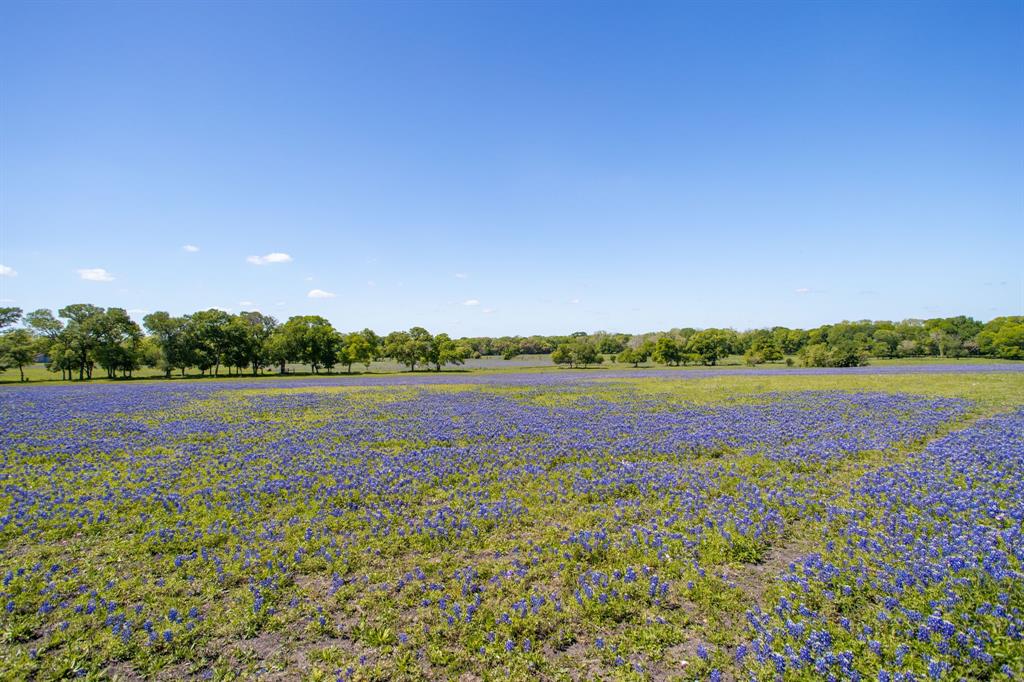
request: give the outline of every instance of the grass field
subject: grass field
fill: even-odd
[[[0,452],[4,459],[0,496],[0,665],[6,679],[506,679],[1011,680],[1024,676],[1024,371],[970,372],[883,365],[856,373],[706,372],[499,371],[324,379],[144,382],[10,386],[0,389]]]
[[[524,355],[508,360],[495,356],[466,360],[465,365],[445,367],[442,372],[548,370],[554,368],[549,355]],[[873,359],[870,365],[875,367],[954,366],[991,365],[1024,366],[1023,362],[983,358],[963,358],[951,359],[927,357],[928,358]],[[708,369],[708,367],[695,365],[676,367],[663,367],[651,362],[641,364],[638,369],[629,364],[616,363],[612,356],[605,356],[604,363],[591,367],[605,370],[660,369],[683,371]],[[374,361],[369,367],[358,365],[353,367],[353,374],[390,374],[409,371],[407,367],[389,360]],[[30,382],[62,383],[59,373],[50,372],[43,364],[35,364],[24,368],[26,380]],[[183,378],[178,371],[171,376],[172,380],[191,379],[232,379],[223,368],[218,376],[204,375],[196,370],[189,370]],[[747,369],[742,356],[727,356],[715,366],[720,369]],[[134,372],[131,380],[164,379],[163,373],[151,368],[143,368]],[[288,373],[286,377],[311,376],[310,368],[305,365],[287,365]],[[20,376],[16,368],[0,373],[0,383],[20,383]],[[789,370],[784,362],[760,364],[758,370]],[[108,381],[99,368],[94,371],[94,382]],[[331,374],[321,373],[326,376],[346,375],[345,367],[338,367]],[[260,376],[277,377],[282,376],[271,371]],[[238,378],[252,378],[252,374],[245,372]],[[418,368],[418,372],[431,373],[430,369]],[[794,366],[799,366],[798,358],[792,357]],[[122,382],[126,379],[119,378],[113,381]]]

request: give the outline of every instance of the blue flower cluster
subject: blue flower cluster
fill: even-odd
[[[501,669],[509,677],[554,676],[559,669],[579,669],[594,677],[753,677],[921,679],[1020,672],[1022,521],[1022,412],[990,419],[922,446],[976,409],[964,400],[836,391],[766,393],[710,405],[668,400],[623,383],[539,373],[497,377],[355,380],[344,383],[240,381],[226,389],[212,384],[145,384],[11,389],[0,401],[0,625],[14,678],[107,673],[126,664],[138,675],[187,661],[205,675],[225,656],[223,643],[287,637],[296,662],[342,678],[401,676],[414,669],[442,678],[473,668]],[[762,594],[744,593],[741,574],[801,533],[823,538]],[[716,630],[716,614],[731,598],[751,607],[748,619]]]

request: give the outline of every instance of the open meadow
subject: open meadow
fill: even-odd
[[[0,389],[0,663],[5,679],[507,679],[1010,680],[1024,675],[1024,372],[1021,367],[937,366],[852,370],[560,371],[7,387]]]

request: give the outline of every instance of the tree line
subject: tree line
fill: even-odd
[[[256,311],[231,314],[215,308],[177,317],[162,311],[146,315],[141,326],[122,308],[103,308],[89,304],[72,304],[56,311],[41,309],[24,314],[20,308],[0,308],[0,330],[23,324],[0,335],[0,371],[17,368],[23,381],[25,367],[40,359],[63,379],[91,380],[98,368],[107,378],[128,377],[143,367],[160,369],[168,377],[178,371],[183,377],[188,369],[198,369],[201,374],[258,374],[272,368],[284,374],[289,364],[307,364],[313,373],[330,372],[340,366],[350,373],[354,365],[368,366],[375,360],[391,358],[413,370],[422,365],[440,371],[444,365],[461,364],[474,352],[466,343],[454,341],[446,334],[432,334],[420,326],[381,337],[369,329],[346,333],[339,332],[327,319],[320,316],[293,316],[281,324],[273,317]]]
[[[607,357],[636,366],[649,361],[665,365],[716,364],[728,356],[741,356],[748,365],[796,360],[807,366],[854,366],[866,364],[871,357],[887,358],[931,356],[945,358],[977,356],[1024,360],[1024,317],[998,317],[984,324],[967,316],[922,320],[841,322],[806,330],[783,327],[749,330],[681,328],[644,334],[578,332],[567,335],[452,338],[445,333],[433,334],[420,326],[380,336],[370,329],[341,333],[323,316],[294,316],[281,323],[271,316],[256,311],[231,314],[216,308],[179,316],[160,311],[146,315],[141,326],[122,308],[104,308],[89,304],[72,304],[56,311],[41,309],[24,314],[20,308],[0,308],[0,371],[17,368],[24,381],[24,368],[41,359],[63,379],[88,380],[99,369],[107,378],[128,377],[143,367],[159,369],[168,377],[196,368],[202,374],[259,374],[269,370],[285,373],[290,364],[308,365],[313,373],[332,372],[338,367],[369,366],[375,360],[390,359],[414,371],[424,367],[439,371],[445,366],[463,364],[470,357],[498,356],[510,359],[522,354],[550,354],[554,364],[576,367],[602,363]]]
[[[886,321],[847,321],[806,330],[778,326],[741,332],[730,329],[703,329],[685,328],[632,336],[625,340],[617,334],[575,335],[556,344],[551,358],[557,365],[582,366],[603,362],[603,355],[614,355],[617,362],[638,365],[648,361],[668,365],[702,364],[714,365],[727,356],[741,356],[747,365],[786,361],[790,365],[795,359],[805,366],[824,367],[846,367],[866,365],[871,357],[887,358],[937,357],[941,358],[990,357],[1005,359],[1024,359],[1024,316],[997,317],[985,324],[966,316],[922,320]]]

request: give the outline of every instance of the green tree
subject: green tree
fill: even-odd
[[[660,364],[673,365],[678,365],[681,359],[683,349],[679,343],[673,338],[669,336],[663,336],[655,342],[651,354],[651,358],[656,362]]]
[[[89,304],[72,304],[58,310],[58,315],[67,321],[63,333],[66,337],[66,343],[67,353],[65,357],[70,361],[72,367],[77,367],[80,381],[87,377],[92,378],[93,361],[91,354],[97,344],[96,328],[98,320],[103,314],[104,310],[97,306]]]
[[[399,363],[409,367],[410,371],[415,371],[417,364],[429,362],[431,358],[431,336],[427,330],[421,327],[413,327],[407,332],[400,331],[389,334],[385,339],[383,354]]]
[[[37,339],[26,329],[15,329],[0,336],[0,371],[5,371],[12,367],[18,367],[21,382],[25,382],[24,367],[33,363],[38,349]]]
[[[447,333],[439,333],[432,338],[429,345],[428,356],[436,371],[441,371],[442,366],[449,364],[462,365],[472,352],[469,346],[452,340]]]
[[[134,322],[123,308],[111,308],[95,316],[91,322],[91,332],[95,340],[93,354],[100,367],[106,371],[108,378],[115,378],[119,370],[123,376],[129,375],[140,366],[138,351],[143,337],[142,331],[138,324]]]
[[[229,328],[231,323],[231,315],[223,310],[212,308],[207,310],[196,312],[189,316],[188,331],[186,338],[193,364],[200,369],[203,374],[212,369],[214,375],[218,375],[221,362],[230,346]]]
[[[143,322],[146,329],[153,337],[161,353],[157,365],[165,374],[169,378],[173,369],[179,369],[183,377],[187,367],[191,366],[192,358],[189,333],[189,317],[175,317],[164,311],[158,311],[144,316]]]
[[[283,338],[283,353],[287,360],[310,365],[312,372],[316,375],[321,367],[331,370],[338,362],[341,344],[339,335],[329,321],[322,316],[292,316],[280,327]]]
[[[66,349],[66,339],[62,338],[64,329],[63,323],[54,317],[53,313],[47,309],[37,309],[26,314],[24,319],[27,326],[39,339],[39,350],[47,357],[50,371],[61,371],[61,379],[70,379],[70,369],[65,357]]]
[[[733,335],[721,329],[707,329],[696,333],[691,338],[688,345],[689,350],[699,355],[705,365],[715,365],[718,360],[728,355]]]
[[[364,364],[368,368],[374,357],[373,347],[364,333],[358,332],[355,332],[345,335],[342,343],[339,357],[340,363],[346,365],[347,369],[347,373],[351,374],[352,365],[356,363]]]

